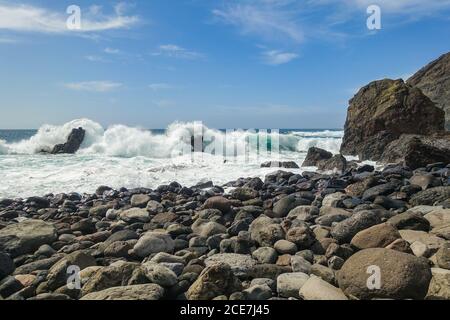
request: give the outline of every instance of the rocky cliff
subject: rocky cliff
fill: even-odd
[[[419,89],[406,84],[403,80],[395,80],[386,79],[375,81],[362,88],[350,102],[345,129],[345,133],[341,150],[341,154],[359,156],[361,160],[380,160],[385,148],[392,142],[398,139],[402,134],[411,134],[428,135],[445,131],[444,112],[440,109]]]
[[[420,70],[408,80],[408,84],[421,89],[425,95],[426,95],[439,107],[445,111],[446,115],[446,129],[450,131],[450,53],[448,53],[443,55]]]

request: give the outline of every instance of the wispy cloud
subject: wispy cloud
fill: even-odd
[[[192,60],[203,58],[204,58],[204,54],[186,49],[177,45],[171,44],[163,44],[165,45],[160,45],[156,51],[151,54],[154,56],[164,56],[168,57],[181,59]]]
[[[79,91],[98,92],[103,93],[112,91],[122,87],[124,85],[123,84],[115,82],[109,81],[86,81],[84,82],[76,82],[68,83],[64,84],[65,87],[71,90]]]
[[[274,65],[274,66],[288,63],[295,59],[299,57],[299,55],[295,53],[288,52],[284,52],[279,50],[269,50],[271,51],[267,51],[263,52],[262,56],[263,60],[264,63],[270,65]]]
[[[292,5],[296,1],[284,0],[266,0],[260,1],[250,0],[245,2],[239,1],[230,1],[221,8],[212,10],[213,15],[220,21],[226,24],[235,26],[242,34],[249,35],[255,35],[262,38],[272,40],[287,39],[299,43],[303,41],[304,37],[303,31],[297,21],[297,12]]]
[[[91,6],[86,12],[82,11],[81,29],[77,30],[69,30],[67,27],[67,20],[69,16],[64,12],[54,11],[43,7],[21,4],[8,4],[0,2],[0,30],[8,30],[18,32],[26,32],[56,34],[75,33],[75,34],[93,32],[98,32],[117,29],[127,29],[137,24],[140,20],[138,16],[132,15],[125,15],[122,3],[118,3],[113,9],[113,13],[105,14],[100,6]]]
[[[121,51],[118,49],[108,47],[104,49],[104,52],[108,54],[119,54]]]
[[[148,86],[151,90],[156,91],[160,91],[174,89],[174,86],[166,83],[153,83]]]

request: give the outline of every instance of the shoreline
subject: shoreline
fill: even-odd
[[[5,299],[71,299],[102,300],[106,299],[191,300],[225,299],[238,300],[294,299],[315,300],[324,298],[342,300],[357,298],[421,299],[450,298],[446,286],[440,286],[449,278],[450,228],[450,188],[449,183],[450,165],[438,163],[413,171],[400,165],[388,166],[379,172],[369,165],[349,169],[340,174],[327,175],[314,172],[305,172],[301,175],[290,174],[288,169],[282,169],[266,176],[264,181],[258,178],[245,178],[229,184],[234,189],[226,195],[222,187],[209,185],[187,188],[175,183],[154,189],[116,190],[101,186],[94,195],[81,195],[73,193],[43,197],[32,197],[21,201],[0,199],[0,254],[2,258],[0,294]],[[367,288],[367,267],[379,266],[382,287],[374,290]],[[66,272],[71,265],[76,271],[73,278]],[[403,271],[413,268],[414,274]],[[366,265],[369,257],[372,265]]]

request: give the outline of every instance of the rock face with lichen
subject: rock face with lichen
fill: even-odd
[[[450,53],[446,53],[420,70],[407,81],[408,84],[421,89],[423,93],[433,101],[437,106],[445,111],[446,129],[450,131]]]
[[[380,160],[385,148],[392,142],[398,139],[402,134],[412,134],[429,135],[445,131],[444,112],[440,109],[419,89],[406,84],[401,80],[386,80],[375,81],[362,88],[350,102],[345,129],[345,133],[341,149],[341,154],[359,156],[361,160]]]

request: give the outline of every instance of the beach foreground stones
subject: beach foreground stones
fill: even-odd
[[[376,298],[391,299],[422,299],[426,296],[431,279],[431,271],[427,260],[393,250],[381,248],[363,250],[350,257],[345,263],[342,268],[338,273],[338,280],[339,286],[347,295],[361,299],[372,299]],[[378,289],[374,283],[374,288],[368,285],[368,274],[373,268],[375,276],[379,270],[380,284]]]
[[[359,299],[449,299],[450,245],[450,216],[448,208],[450,165],[434,164],[414,171],[402,165],[389,166],[380,171],[362,165],[350,167],[343,174],[336,171],[327,174],[306,172],[295,180],[289,171],[275,171],[263,180],[251,178],[230,182],[227,187],[211,185],[209,189],[187,188],[175,183],[155,189],[117,190],[103,186],[94,194],[70,195],[70,206],[65,200],[69,195],[57,195],[0,201],[0,295],[4,299],[52,300],[57,299],[110,300],[176,300],[247,299],[336,300]],[[79,284],[71,277],[79,271]],[[433,179],[418,179],[431,175]],[[305,182],[311,183],[305,191]]]

